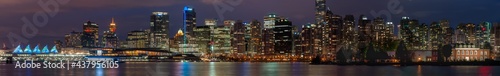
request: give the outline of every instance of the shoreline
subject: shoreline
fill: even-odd
[[[384,66],[391,65],[408,66],[422,65],[431,66],[500,66],[500,61],[483,61],[479,62],[479,61],[477,62],[417,62],[399,63],[368,63],[362,62],[344,63],[318,63],[314,64],[312,63],[309,65],[332,65],[349,66],[363,65],[372,66]]]

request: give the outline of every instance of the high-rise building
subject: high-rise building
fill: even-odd
[[[315,43],[319,46],[316,46],[322,48],[317,51],[321,51],[322,54],[327,54],[332,55],[336,52],[337,42],[336,40],[338,40],[336,36],[337,35],[335,31],[338,29],[338,25],[336,23],[337,17],[328,9],[326,12],[325,16],[322,17],[324,17],[323,20],[325,21],[317,25],[320,27],[316,27],[317,32],[316,33],[316,34],[321,36],[322,37],[317,36],[314,38],[320,40],[320,42],[319,43]]]
[[[316,26],[315,24],[312,24],[308,23],[310,24],[302,25],[302,31],[300,32],[301,50],[300,52],[305,55],[314,55],[314,53],[318,53],[315,50],[314,45],[315,47],[314,42],[314,30]]]
[[[459,43],[474,44],[476,43],[476,38],[475,34],[476,36],[475,32],[476,34],[475,28],[476,30],[476,25],[471,23],[464,24],[462,23],[457,26],[457,31],[456,29],[457,33],[456,38],[457,38],[456,42]]]
[[[441,28],[444,32],[443,31],[444,35],[444,39],[443,37],[444,41],[443,39],[444,43],[442,44],[449,44],[453,43],[454,37],[453,39],[454,30],[451,26],[450,28],[449,21],[447,20],[440,20],[439,24],[441,27]]]
[[[262,37],[262,25],[259,21],[255,20],[252,20],[250,23],[250,45],[249,50],[255,52],[259,53],[263,53],[263,48],[262,44],[263,46]]]
[[[428,41],[429,40],[428,33],[428,25],[423,23],[424,24],[421,24],[415,27],[417,28],[411,30],[415,30],[415,33],[414,33],[416,36],[412,38],[417,38],[417,41],[414,46],[413,45],[414,50],[420,50],[424,51],[429,50],[428,45],[429,44]]]
[[[385,31],[386,33],[385,28],[386,28],[385,26],[385,22],[383,18],[379,17],[378,17],[374,19],[372,29],[373,35],[372,33],[373,37],[372,35],[373,39],[372,37],[373,41],[374,41],[378,43],[382,44],[386,41],[383,40],[386,39],[385,36],[386,38],[385,33],[386,35]]]
[[[344,17],[342,32],[342,37],[341,41],[342,40],[341,44],[349,49],[351,49],[356,50],[358,46],[358,37],[359,35],[357,31],[356,32],[355,20],[353,15],[347,15]]]
[[[418,20],[413,19],[411,21],[409,17],[402,17],[402,20],[400,21],[401,27],[400,25],[400,30],[399,30],[401,38],[400,38],[406,45],[407,49],[410,50],[423,50],[427,49],[426,46],[427,45],[423,42],[428,42],[426,41],[427,31],[427,25],[424,24],[420,25],[418,21]]]
[[[76,32],[74,31],[69,34],[66,34],[65,37],[65,46],[68,47],[82,47],[82,39],[81,39],[83,35],[83,33],[81,32]]]
[[[185,6],[184,9],[183,17],[184,19],[184,28],[183,26],[184,32],[187,36],[188,37],[190,37],[188,41],[191,41],[196,40],[194,36],[192,32],[193,32],[195,27],[196,27],[196,13],[194,9],[194,8],[187,6]]]
[[[196,27],[193,32],[196,38],[195,37],[196,41],[195,39],[196,42],[195,42],[198,46],[200,52],[207,53],[211,53],[210,48],[210,43],[212,39],[211,36],[212,33],[210,32],[212,31],[210,27],[208,26],[196,26]]]
[[[500,54],[499,49],[500,51],[500,24],[498,23],[494,23],[493,26],[492,31],[493,37],[492,41],[494,46],[493,51],[498,54]]]
[[[339,50],[339,46],[341,41],[342,33],[344,33],[340,30],[342,30],[343,22],[342,17],[339,15],[334,15],[331,17],[331,21],[333,21],[329,23],[331,23],[332,29],[330,34],[333,34],[327,39],[331,39],[331,43],[328,45],[326,46],[330,46],[326,49],[329,50],[333,50],[332,55],[334,55],[336,54],[337,50],[338,48]],[[332,56],[334,57],[336,56]]]
[[[491,42],[491,32],[490,32],[492,27],[492,23],[488,22],[481,22],[479,26],[477,27],[476,28],[476,38],[477,42],[476,43],[479,48],[485,48],[485,49],[490,47],[492,46],[487,46],[492,44],[490,44]]]
[[[167,49],[168,47],[168,39],[169,23],[169,17],[168,12],[153,12],[151,16],[150,23],[151,26],[150,29],[151,32],[150,37],[151,38],[149,43],[150,48],[156,48]]]
[[[232,50],[237,53],[246,53],[245,36],[245,30],[246,30],[245,26],[242,21],[243,20],[238,20],[234,25],[231,31],[231,32],[233,38],[231,40],[232,48],[233,48]]]
[[[210,48],[211,48],[212,53],[231,53],[232,48],[231,43],[231,26],[233,25],[225,25],[217,26],[217,20],[215,19],[206,19],[205,21],[205,25],[210,27],[211,31],[211,37],[212,39],[210,44],[211,44]]]
[[[444,31],[441,27],[441,25],[437,22],[432,22],[429,27],[428,36],[429,34],[429,39],[428,43],[429,41],[428,47],[429,45],[429,50],[437,50],[443,45],[442,43],[444,42],[442,42],[444,38],[443,35],[444,35]]]
[[[115,33],[116,31],[116,25],[114,21],[114,19],[113,17],[111,21],[113,22],[110,23],[109,30],[111,33]]]
[[[275,26],[275,24],[277,20],[283,18],[281,17],[280,17],[275,14],[269,14],[266,16],[264,16],[264,29],[262,31],[263,36],[262,38],[264,43],[263,44],[263,49],[265,50],[263,50],[265,54],[274,54],[275,51],[274,50],[275,43],[274,39],[275,35],[274,37],[274,32],[273,30]]]
[[[265,51],[260,53],[262,54],[274,54],[274,33],[273,29],[263,29],[262,31],[263,35],[262,40],[263,38],[263,51]]]
[[[267,16],[264,16],[264,29],[270,29],[274,28],[274,27],[276,20],[280,19],[281,18],[283,17],[277,16],[276,14],[270,13],[272,14],[268,14]]]
[[[324,19],[326,15],[328,8],[326,5],[326,1],[324,0],[316,0],[315,3],[315,12],[316,10],[315,16],[316,24],[321,24],[319,23],[325,22],[325,19]]]
[[[293,35],[294,28],[291,21],[290,21],[286,19],[281,19],[277,21],[276,21],[275,25],[276,23],[274,30],[273,28],[274,34],[275,46],[273,46],[278,48],[274,48],[276,54],[291,54],[294,46],[293,44],[294,42],[294,33]]]
[[[84,30],[81,42],[83,47],[99,47],[99,37],[98,28],[99,28],[98,24],[94,23],[95,22],[87,21],[89,22],[85,22],[83,26],[83,30]]]
[[[132,31],[128,33],[126,41],[127,41],[127,48],[149,48],[149,37],[150,31],[148,30],[134,30],[136,31]]]
[[[300,38],[301,38],[300,33],[297,27],[294,26],[293,29],[293,42],[292,46],[293,45],[292,51],[291,51],[293,56],[302,56],[304,55],[302,51],[302,45],[301,41],[302,42]]]
[[[369,42],[373,41],[377,41],[376,40],[377,35],[380,35],[376,33],[378,33],[381,31],[377,29],[376,30],[375,26],[372,26],[371,20],[369,20],[366,16],[362,15],[359,18],[358,22],[358,26],[359,40],[358,40],[360,44],[361,47],[361,45],[364,46],[368,46]],[[376,18],[375,20],[377,20]]]
[[[118,45],[118,40],[119,42],[118,38],[115,33],[114,33],[110,31],[104,31],[103,35],[102,46],[106,48],[116,48],[120,45]]]
[[[114,18],[112,18],[112,22],[111,22],[109,27],[109,31],[104,31],[103,36],[103,40],[102,42],[104,43],[102,43],[105,48],[117,48],[118,46],[118,41],[119,41],[117,36],[116,35],[116,25],[114,21]]]
[[[460,23],[457,27],[455,31],[455,33],[453,37],[457,39],[454,39],[453,43],[467,43],[468,39],[467,41],[466,29],[466,25],[464,23]]]
[[[244,37],[245,41],[244,39],[245,51],[246,53],[244,54],[251,55],[256,54],[254,53],[256,52],[250,49],[251,47],[251,28],[250,23],[244,22],[243,23],[245,27]]]
[[[175,35],[173,39],[172,44],[170,44],[171,46],[170,50],[174,52],[183,53],[185,52],[185,49],[181,49],[183,48],[181,46],[186,43],[182,43],[184,42],[184,38],[186,34],[184,33],[183,32],[180,28]]]
[[[315,51],[314,54],[324,54],[334,55],[331,53],[335,53],[336,49],[338,45],[336,44],[338,44],[336,36],[334,32],[335,30],[333,29],[337,29],[338,26],[334,25],[334,23],[333,19],[334,15],[332,11],[328,8],[326,4],[326,0],[315,0],[315,21],[316,27],[314,27],[313,34],[314,32],[313,39],[313,47]]]
[[[395,28],[398,28],[394,26],[393,22],[386,22],[386,28],[387,26],[386,31],[389,31],[387,33],[387,37],[392,39],[393,40],[397,39],[396,38],[394,34],[395,34],[394,31],[395,33]]]

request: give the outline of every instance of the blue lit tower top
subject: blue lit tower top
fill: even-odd
[[[184,10],[183,15],[183,19],[184,23],[183,27],[183,31],[186,35],[184,36],[193,36],[193,30],[196,26],[196,14],[195,9],[189,6],[185,6],[183,12]],[[182,41],[185,43],[188,43],[187,40]],[[186,37],[183,39],[187,39]]]

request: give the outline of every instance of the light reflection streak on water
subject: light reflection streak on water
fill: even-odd
[[[491,69],[493,68],[490,66],[481,66],[483,67],[479,67],[479,75],[477,76],[492,76]]]
[[[296,63],[291,63],[292,69],[291,69],[293,74],[291,75],[294,76],[300,76],[300,72],[297,71],[301,71],[300,64]]]
[[[96,68],[95,75],[96,76],[104,76],[103,73],[103,68]]]
[[[419,65],[417,67],[417,76],[422,76],[422,67],[423,66]]]
[[[216,71],[214,62],[210,62],[209,64],[210,72],[209,71],[210,74],[208,75],[212,76],[216,76],[217,71],[216,73]]]
[[[250,76],[250,72],[249,74],[250,69],[249,71],[250,63],[248,62],[244,62],[243,64],[243,68],[240,68],[241,71],[243,71],[243,74],[242,72],[240,76]]]
[[[182,66],[181,69],[182,67],[182,72],[183,74],[181,75],[186,76],[191,76],[190,73],[191,73],[190,70],[191,72],[190,67],[190,63],[186,62],[181,62]]]
[[[277,74],[276,69],[278,65],[276,65],[278,64],[274,62],[272,63],[264,63],[264,66],[262,66],[263,68],[261,70],[262,72],[263,70],[266,75],[267,76],[279,76],[275,74]]]

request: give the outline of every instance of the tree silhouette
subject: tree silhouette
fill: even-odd
[[[375,53],[376,54],[372,43],[371,42],[368,46],[366,55],[366,59],[370,62],[374,62],[376,59]]]
[[[336,54],[336,59],[338,63],[343,63],[347,62],[347,59],[344,54],[345,49],[343,46]]]
[[[396,56],[400,61],[400,63],[404,63],[412,61],[411,60],[411,54],[412,56],[411,52],[408,51],[404,44],[404,42],[400,42],[396,52]]]
[[[444,45],[442,48],[443,54],[447,62],[448,61],[449,63],[450,59],[449,61],[450,58],[449,57],[451,56],[452,52],[452,48],[451,44],[446,44],[448,45]]]

